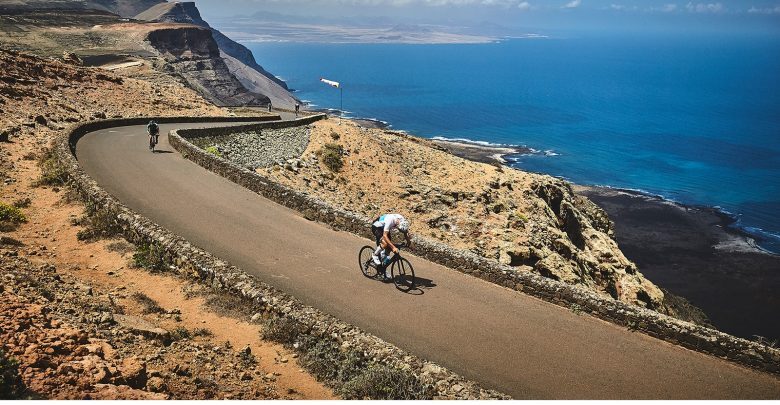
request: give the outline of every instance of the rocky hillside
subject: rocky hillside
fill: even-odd
[[[194,2],[173,2],[157,4],[134,17],[139,20],[154,22],[181,23],[197,25],[211,30],[213,36],[231,73],[249,90],[269,97],[273,105],[285,108],[291,108],[298,102],[290,93],[285,83],[267,71],[257,63],[251,51],[244,46],[234,41],[210,26],[207,22],[203,20]]]
[[[55,60],[0,49],[0,215],[0,398],[91,399],[331,399],[335,394],[302,370],[295,354],[276,343],[260,339],[261,325],[252,322],[253,308],[242,307],[242,301],[172,275],[149,272],[146,262],[136,259],[143,249],[111,236],[111,218],[96,219],[63,182],[63,172],[47,155],[47,146],[72,123],[104,118],[158,115],[195,116],[228,114],[179,83],[141,80],[98,69],[80,66],[78,59]]]
[[[222,106],[267,105],[272,98],[274,106],[292,108],[296,102],[287,89],[270,79],[271,75],[258,66],[254,68],[225,52],[215,40],[221,41],[229,52],[235,50],[234,55],[256,64],[249,51],[230,40],[203,21],[194,5],[182,6],[178,3],[168,3],[155,0],[135,2],[119,0],[96,0],[88,2],[71,2],[27,0],[13,0],[10,7],[0,6],[0,47],[35,53],[42,56],[59,57],[65,52],[73,53],[91,66],[101,66],[135,62],[154,67],[161,76],[176,80],[196,90],[213,103]],[[151,13],[165,23],[149,23],[123,20],[116,13],[123,15],[136,12],[139,7],[154,6],[152,10],[167,10],[171,13]]]
[[[494,259],[523,271],[533,272],[571,284],[581,285],[622,301],[666,312],[663,292],[640,273],[635,265],[624,256],[614,239],[612,224],[606,214],[588,199],[575,195],[568,183],[554,178],[465,160],[438,149],[429,141],[382,130],[362,128],[347,120],[339,125],[335,119],[314,123],[309,143],[301,158],[257,170],[263,174],[343,208],[372,218],[386,212],[399,212],[411,219],[413,232]],[[342,168],[335,173],[322,162],[322,156],[331,155],[341,149]],[[236,159],[235,151],[230,150],[230,159]],[[325,144],[338,144],[328,148]]]

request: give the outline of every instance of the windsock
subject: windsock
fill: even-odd
[[[322,78],[321,77],[320,81],[331,86],[335,88],[340,88],[340,83],[335,81],[329,80]]]

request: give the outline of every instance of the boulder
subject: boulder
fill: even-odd
[[[147,384],[147,376],[146,363],[143,361],[135,357],[131,357],[123,360],[119,368],[122,382],[127,385],[134,388],[144,388]]]
[[[127,315],[115,314],[114,317],[114,321],[122,327],[129,330],[134,333],[166,342],[170,340],[170,334],[167,330],[157,327],[153,324],[139,317]]]

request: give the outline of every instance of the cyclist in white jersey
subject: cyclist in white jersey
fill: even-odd
[[[380,256],[384,251],[390,250],[394,253],[398,252],[397,248],[392,242],[390,236],[390,232],[395,229],[403,233],[407,243],[407,246],[411,244],[411,239],[409,233],[410,222],[400,214],[393,214],[389,213],[381,216],[374,221],[372,225],[372,232],[376,239],[377,247],[372,257],[372,259],[376,265],[380,265],[382,260]]]

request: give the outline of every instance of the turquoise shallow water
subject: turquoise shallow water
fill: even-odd
[[[640,190],[688,204],[716,206],[738,218],[737,225],[757,236],[762,247],[780,253],[780,139],[780,38],[736,36],[706,37],[653,36],[624,38],[588,37],[508,41],[476,45],[311,44],[279,43],[248,44],[264,67],[284,78],[299,97],[321,108],[339,108],[339,91],[318,82],[321,77],[343,82],[344,108],[349,116],[385,120],[397,128],[425,137],[461,138],[491,143],[528,146],[538,153],[510,157],[511,164],[523,169],[560,176],[581,184],[602,185]]]

